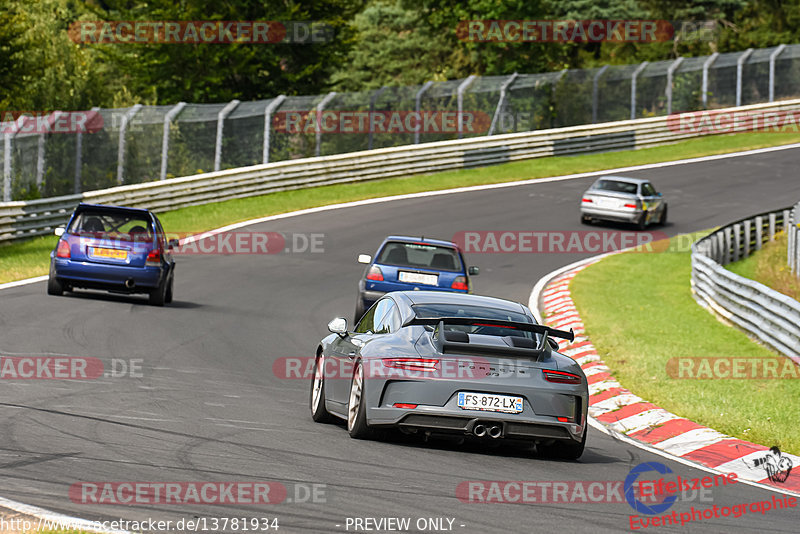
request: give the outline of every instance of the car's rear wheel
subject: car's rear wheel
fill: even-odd
[[[581,216],[580,220],[582,224],[587,224],[585,225],[591,224],[592,221],[590,217],[582,215]]]
[[[310,394],[310,405],[313,421],[320,423],[327,423],[333,421],[333,416],[326,410],[325,401],[324,360],[321,353],[315,358],[314,373]]]
[[[541,455],[550,458],[566,460],[577,460],[584,453],[587,433],[587,429],[585,428],[580,442],[570,441],[556,441],[550,445],[537,445],[537,452]]]
[[[647,225],[647,213],[643,212],[636,224],[637,229],[640,230],[645,230]]]
[[[64,287],[62,283],[56,278],[51,267],[51,271],[49,275],[47,289],[47,295],[61,296],[64,291]]]
[[[659,219],[659,225],[665,225],[667,221],[668,207],[665,203]]]
[[[149,294],[149,303],[154,306],[164,306],[166,301],[166,297],[168,281],[165,278],[159,285],[156,289],[152,290]]]
[[[173,279],[171,276],[168,284],[165,295],[165,300],[164,298],[165,303],[171,303],[173,300]]]
[[[364,375],[363,366],[360,361],[356,366],[351,383],[350,394],[348,406],[348,430],[351,437],[357,439],[368,439],[372,438],[374,434],[367,424],[366,417],[366,409],[364,401]]]

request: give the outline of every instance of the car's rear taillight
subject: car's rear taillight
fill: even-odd
[[[417,404],[399,403],[395,403],[394,402],[393,407],[397,408],[408,409],[414,409],[418,406]]]
[[[389,358],[382,360],[385,367],[404,370],[430,372],[436,371],[439,361],[440,360],[434,359],[404,358]]]
[[[378,266],[373,265],[369,269],[366,276],[366,279],[376,281],[383,281],[384,279],[382,272]]]
[[[562,371],[542,369],[542,371],[545,379],[549,382],[571,384],[581,384],[581,376],[571,373]]]
[[[56,257],[59,258],[69,259],[71,256],[70,246],[68,242],[62,239],[58,243],[56,253]]]
[[[625,203],[624,206],[626,208],[630,208],[634,209],[638,207],[637,204],[631,203]]]
[[[591,203],[593,202],[591,198],[588,198],[584,197],[583,199],[582,197],[582,202],[587,203]]]
[[[469,290],[469,286],[466,277],[462,276],[457,276],[451,285],[451,289],[461,290],[465,290],[463,291]]]
[[[573,422],[572,418],[568,417],[557,416],[557,420],[560,422],[566,423],[569,422]]]
[[[155,249],[150,252],[147,257],[146,262],[145,261],[146,266],[155,267],[159,267],[161,264],[161,249]]]

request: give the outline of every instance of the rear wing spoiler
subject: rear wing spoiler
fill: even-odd
[[[414,318],[403,326],[421,325],[426,326],[434,326],[433,341],[436,348],[440,353],[451,352],[462,352],[497,354],[503,354],[513,356],[540,356],[548,350],[548,337],[566,339],[574,342],[574,332],[571,328],[569,332],[537,324],[512,321],[474,318],[454,317],[442,317],[438,318]],[[526,338],[511,336],[506,337],[507,345],[487,345],[470,343],[467,335],[457,331],[446,332],[445,327],[451,325],[484,326],[508,328],[542,335],[538,346]]]

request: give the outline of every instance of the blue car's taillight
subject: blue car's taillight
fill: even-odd
[[[457,276],[454,280],[451,285],[451,289],[462,290],[466,291],[469,290],[469,286],[466,277],[462,276]]]
[[[145,265],[151,267],[159,267],[161,264],[161,249],[155,249],[149,253],[146,260]]]
[[[382,272],[378,266],[374,265],[367,271],[366,279],[376,281],[383,281],[384,279]]]
[[[56,257],[59,258],[69,259],[71,257],[70,246],[68,242],[62,239],[60,239],[58,243],[56,253]]]

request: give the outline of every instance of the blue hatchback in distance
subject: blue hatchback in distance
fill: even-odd
[[[86,204],[80,203],[74,211],[66,227],[58,227],[55,232],[60,238],[52,253],[47,291],[51,295],[60,295],[75,288],[100,289],[122,294],[144,293],[149,295],[150,304],[160,306],[172,301],[175,263],[172,258],[171,249],[178,245],[177,239],[167,242],[164,231],[156,215],[144,209]]]
[[[460,249],[453,242],[433,239],[401,236],[389,236],[383,241],[374,257],[364,254],[359,255],[358,261],[368,265],[359,284],[359,292],[355,312],[355,323],[357,323],[366,310],[384,294],[393,291],[418,290],[433,290],[463,293],[471,293],[471,285],[470,276],[479,275],[479,267],[467,267]]]

